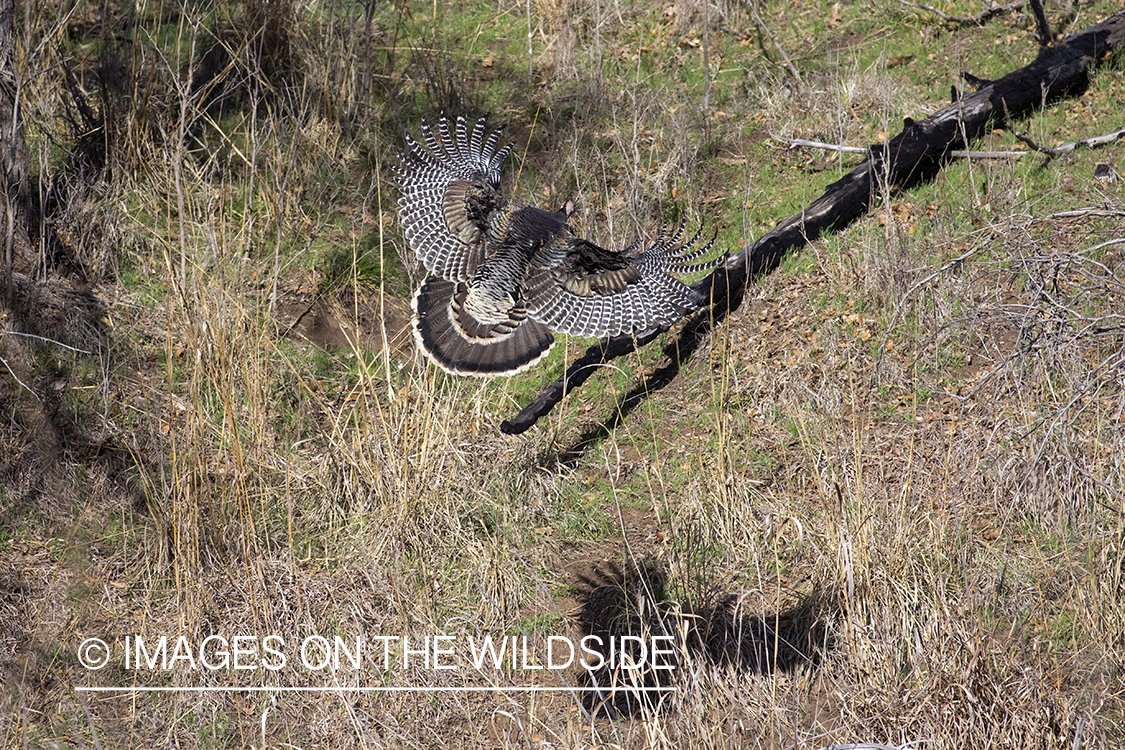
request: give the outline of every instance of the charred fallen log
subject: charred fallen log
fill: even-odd
[[[1035,61],[997,80],[986,82],[974,92],[955,96],[953,102],[921,121],[906,120],[903,130],[886,144],[869,147],[867,159],[841,179],[828,186],[822,196],[799,213],[782,221],[775,229],[728,259],[727,263],[694,285],[712,300],[712,307],[687,324],[682,335],[681,355],[692,352],[707,330],[739,306],[747,281],[775,271],[787,252],[811,242],[826,232],[842,229],[868,211],[880,190],[904,190],[933,179],[952,157],[951,152],[963,148],[1008,118],[1021,116],[1058,99],[1082,93],[1088,84],[1090,72],[1115,51],[1125,46],[1125,12],[1121,12],[1086,30],[1070,36],[1053,47],[1041,47]],[[501,432],[518,435],[528,429],[574,389],[580,387],[601,365],[645,345],[662,333],[658,331],[641,338],[622,336],[604,339],[593,346],[514,417],[501,423]]]

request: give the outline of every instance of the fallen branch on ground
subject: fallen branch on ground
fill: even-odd
[[[1114,132],[1069,143],[1056,147],[1046,147],[1039,144],[1029,137],[1025,131],[1018,131],[1009,127],[1013,135],[1019,140],[1027,145],[1034,151],[1053,157],[1069,152],[1081,147],[1095,148],[1112,143],[1121,138],[1125,137],[1125,128]]]
[[[1080,33],[1069,36],[1054,47],[1043,47],[1034,62],[963,96],[920,122],[908,122],[902,131],[885,145],[872,146],[869,157],[845,176],[827,187],[823,195],[802,211],[782,221],[775,229],[728,259],[726,264],[692,286],[713,302],[713,307],[688,323],[680,337],[693,349],[707,328],[738,306],[748,280],[774,271],[786,253],[810,242],[828,231],[841,229],[867,212],[879,188],[902,190],[932,179],[951,158],[951,152],[988,132],[1007,115],[1018,116],[1085,89],[1090,71],[1115,50],[1125,46],[1125,10]],[[501,423],[501,432],[518,435],[532,426],[571,391],[584,383],[605,362],[628,353],[658,337],[659,331],[639,339],[627,335],[600,340],[514,417]]]
[[[848,146],[801,139],[793,139],[770,134],[770,138],[789,144],[791,148],[798,147],[814,148],[845,153],[867,153],[867,148]],[[950,156],[957,158],[994,159],[1013,158],[1019,158],[1030,152],[1024,151],[975,151],[955,150],[950,152]]]
[[[960,25],[978,25],[991,18],[1011,11],[1021,9],[1026,3],[1022,0],[1003,6],[991,7],[973,16],[953,16],[945,13],[939,9],[929,5],[916,3],[905,0],[898,0],[902,5],[920,10],[924,10],[935,14],[948,23]]]

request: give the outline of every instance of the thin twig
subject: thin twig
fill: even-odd
[[[1125,209],[1090,208],[1086,209],[1078,209],[1054,213],[1041,218],[1033,218],[1032,221],[1042,222],[1063,219],[1068,219],[1094,217],[1125,217]]]
[[[782,59],[784,65],[799,85],[801,82],[801,78],[796,68],[761,17],[758,11],[756,0],[749,0],[748,4],[755,18],[760,29],[767,35]]]
[[[11,375],[18,385],[22,387],[34,396],[38,401],[42,401],[39,397],[31,388],[21,381],[5,358],[0,357],[0,363],[2,363]]]
[[[75,352],[89,355],[93,355],[93,352],[68,345],[56,340],[33,334],[16,331],[8,330],[6,331],[0,331],[0,334],[7,334],[37,339],[46,342],[57,345]]]
[[[1083,254],[1093,252],[1109,246],[1125,243],[1125,238],[1117,238],[1119,239],[1114,239],[1104,242],[1098,244],[1084,250]]]

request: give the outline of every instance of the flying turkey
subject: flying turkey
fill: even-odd
[[[511,375],[529,368],[547,354],[554,341],[551,330],[584,338],[631,334],[640,336],[669,326],[704,303],[699,295],[675,276],[713,269],[723,257],[703,261],[716,237],[696,248],[702,229],[685,242],[683,224],[670,236],[662,227],[654,243],[644,248],[639,240],[620,251],[605,249],[576,236],[567,222],[573,204],[556,213],[531,206],[516,207],[500,194],[501,166],[514,144],[501,145],[502,128],[489,131],[485,116],[471,127],[463,116],[451,122],[443,114],[435,129],[423,120],[421,131],[423,144],[406,135],[407,148],[395,170],[400,190],[399,211],[407,242],[429,274],[413,296],[413,330],[420,349],[445,371],[460,375],[485,376]]]

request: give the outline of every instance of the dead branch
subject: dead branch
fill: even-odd
[[[1054,213],[1044,217],[1032,220],[1043,222],[1053,221],[1061,219],[1083,219],[1089,217],[1125,217],[1125,209],[1117,209],[1106,207],[1102,208],[1090,208],[1078,209]]]
[[[801,84],[801,78],[797,69],[774,36],[759,14],[756,0],[750,0],[748,4],[757,22],[760,31],[764,32],[768,37],[779,54],[785,67],[793,77],[797,84]]]
[[[1035,151],[1053,157],[1069,152],[1081,147],[1095,148],[1109,144],[1125,136],[1125,128],[1114,132],[1069,143],[1056,147],[1047,147],[1040,144],[1029,137],[1025,131],[1018,131],[1010,127],[1009,122],[1009,129],[1012,135]]]
[[[787,144],[790,148],[801,147],[814,148],[835,151],[845,153],[868,153],[866,148],[827,143],[816,141],[801,139],[794,139],[776,135],[771,133],[770,137],[774,139]]]
[[[1051,471],[1073,471],[1121,503],[1125,498],[1119,488],[1120,465],[1107,477],[1094,476],[1073,453],[1074,442],[1066,437],[1082,413],[1121,394],[1125,381],[1125,315],[1118,312],[1112,301],[1125,291],[1125,278],[1090,255],[1107,242],[1075,252],[1050,251],[1021,254],[1011,260],[1026,276],[1027,283],[1020,300],[980,308],[973,314],[977,321],[997,322],[1016,334],[1008,352],[966,394],[949,394],[963,403],[988,384],[1021,392],[1030,390],[1026,378],[1048,374],[1067,383],[1053,394],[1067,394],[1067,399],[1046,399],[1037,410],[1037,415],[1019,431],[1014,443],[1024,446],[1027,467],[1020,484],[1033,479],[1035,468],[1046,463]],[[1065,454],[1065,461],[1051,460],[1050,453]],[[1029,440],[1038,433],[1037,446]]]
[[[1043,7],[1042,0],[1029,0],[1029,4],[1036,22],[1037,38],[1041,47],[1047,47],[1052,41],[1052,33]]]
[[[900,4],[909,7],[930,12],[938,16],[946,23],[960,25],[979,25],[997,15],[1001,15],[1008,12],[1022,8],[1026,3],[1022,0],[1006,5],[991,7],[973,16],[953,16],[945,13],[939,9],[929,5],[911,2],[907,0],[899,0]]]
[[[726,264],[692,286],[712,302],[714,306],[687,323],[681,335],[681,349],[693,349],[707,330],[740,304],[747,281],[774,271],[786,253],[813,241],[827,231],[840,230],[867,212],[880,187],[903,190],[932,179],[951,158],[951,152],[984,134],[1007,113],[1016,116],[1033,111],[1045,104],[1080,92],[1086,88],[1090,71],[1116,49],[1125,45],[1125,10],[1051,48],[1041,48],[1035,61],[961,98],[920,122],[908,122],[902,131],[885,145],[871,146],[867,159],[838,181],[828,186],[822,196],[801,212],[789,217],[752,245],[730,256]],[[552,409],[566,394],[586,381],[603,364],[654,340],[660,331],[638,339],[626,335],[600,340],[514,417],[501,423],[502,433],[521,434]]]
[[[801,147],[829,150],[844,153],[868,153],[866,148],[827,143],[802,139],[793,139],[771,134],[771,138],[787,144],[792,148]],[[1024,151],[975,151],[955,150],[950,152],[950,156],[957,158],[991,159],[1020,158],[1030,152]]]

